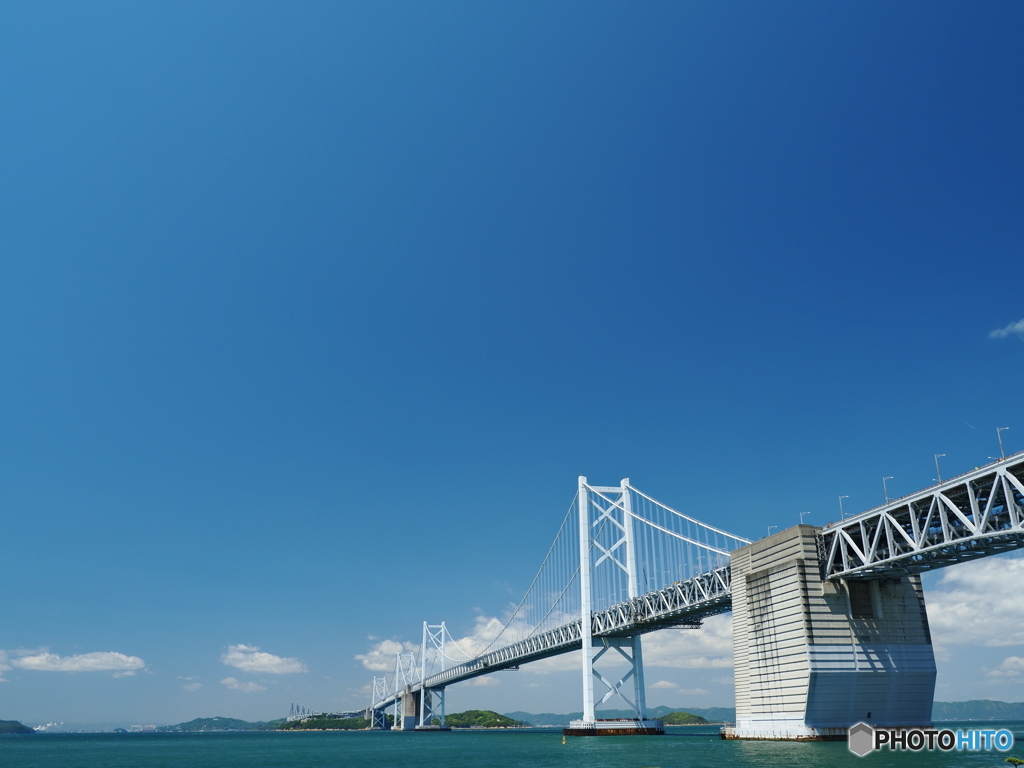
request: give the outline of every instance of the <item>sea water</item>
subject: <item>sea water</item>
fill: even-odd
[[[1019,746],[1005,752],[874,752],[861,759],[849,752],[845,742],[720,741],[717,727],[671,728],[665,736],[575,737],[563,738],[559,729],[429,732],[248,732],[176,734],[36,734],[0,736],[0,768],[549,768],[785,768],[795,766],[814,768],[867,768],[931,766],[938,768],[1007,767],[1006,756],[1024,757],[1024,723],[975,723],[951,726],[955,728],[1009,728]]]

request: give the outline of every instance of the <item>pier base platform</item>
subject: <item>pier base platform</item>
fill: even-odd
[[[572,720],[568,728],[563,729],[563,735],[570,736],[610,736],[633,735],[664,735],[664,724],[662,720],[619,719],[599,719],[595,721]]]

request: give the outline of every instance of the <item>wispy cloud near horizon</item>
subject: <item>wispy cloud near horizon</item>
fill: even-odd
[[[990,647],[1024,645],[1024,602],[1018,586],[1024,575],[1024,558],[999,557],[984,559],[958,565],[946,571],[939,582],[928,592],[926,606],[937,654],[942,659],[948,652],[947,645],[964,645],[974,647]]]
[[[129,676],[146,667],[145,663],[141,658],[116,652],[94,652],[64,657],[45,651],[24,654],[8,660],[11,667],[20,669],[38,671],[77,672],[113,671],[119,676]]]
[[[1010,336],[1016,336],[1024,340],[1024,318],[1008,325],[1003,328],[994,330],[990,332],[989,337],[995,339],[1001,339]]]
[[[308,671],[306,665],[297,658],[283,657],[260,651],[259,647],[242,644],[228,646],[227,650],[222,655],[220,661],[225,665],[234,667],[243,671],[253,673],[282,674],[303,673]]]
[[[236,690],[245,693],[256,693],[266,691],[266,687],[253,682],[242,682],[232,676],[219,681],[223,685],[230,690]]]

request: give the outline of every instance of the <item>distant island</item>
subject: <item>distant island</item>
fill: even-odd
[[[0,734],[23,734],[34,733],[34,729],[30,728],[15,720],[0,720]]]
[[[368,719],[359,717],[355,718],[323,717],[311,717],[285,723],[279,726],[277,730],[364,730],[369,728],[371,724]]]
[[[530,723],[513,719],[490,710],[468,710],[464,712],[446,715],[445,721],[446,725],[455,728],[502,728],[529,727]]]
[[[676,711],[663,716],[661,718],[666,726],[699,725],[710,725],[709,721],[703,717],[684,711]]]
[[[209,732],[232,731],[277,730],[286,723],[284,718],[278,720],[251,722],[233,718],[219,717],[211,718],[197,718],[187,722],[169,726],[162,726],[157,728],[157,732]]]
[[[254,722],[228,717],[197,718],[183,723],[156,727],[157,732],[181,732],[332,730],[364,730],[369,728],[370,722],[362,717],[315,716],[303,721],[287,722],[286,718]],[[566,727],[571,720],[582,718],[581,711],[563,714],[516,711],[502,714],[487,710],[469,710],[446,715],[446,725],[457,728]],[[1024,721],[1024,702],[1007,702],[992,700],[973,700],[958,702],[933,702],[932,721]],[[666,726],[697,725],[712,725],[735,722],[734,708],[719,707],[682,709],[660,706],[647,709],[648,718],[664,720]],[[0,720],[0,734],[30,734],[36,731],[16,720]],[[598,718],[633,718],[634,712],[622,710],[598,710]],[[68,729],[83,732],[111,731],[115,724],[84,728],[68,723]],[[394,719],[388,714],[389,725]]]
[[[960,702],[933,702],[932,717],[934,721],[1024,721],[1024,702],[1011,703],[991,700],[973,700]]]

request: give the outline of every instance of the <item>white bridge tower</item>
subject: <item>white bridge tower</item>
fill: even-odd
[[[595,636],[592,618],[594,610],[594,583],[601,583],[607,597],[610,586],[613,602],[634,601],[639,595],[639,574],[628,478],[622,480],[619,487],[588,486],[586,477],[580,475],[578,496],[580,564],[583,713],[581,720],[572,721],[564,733],[571,735],[655,734],[664,732],[663,721],[647,720],[641,637],[640,633]],[[634,718],[622,720],[596,720],[596,708],[616,696],[636,714]],[[614,682],[596,669],[597,664],[610,650],[628,663],[626,672]],[[600,685],[601,699],[595,700],[595,682]],[[617,588],[624,589],[625,594],[613,595]]]

